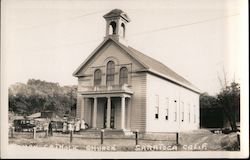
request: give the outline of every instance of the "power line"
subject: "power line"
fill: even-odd
[[[189,23],[178,25],[166,27],[161,28],[147,31],[133,34],[127,37],[132,37],[141,35],[149,33],[159,32],[161,31],[175,29],[189,26],[197,24],[206,23],[211,21],[215,21],[217,20],[226,18],[241,15],[239,13],[231,15],[230,15],[219,17],[203,20],[190,23]],[[82,45],[92,43],[100,42],[100,39],[94,39],[96,40],[92,40],[78,43],[66,44],[62,46],[62,45],[51,47],[44,49],[41,50],[47,50],[54,49],[62,47],[65,47],[77,45]],[[90,15],[95,14],[102,12],[104,12],[104,10],[102,11],[89,13],[84,15],[78,16],[69,19],[75,19],[83,17]],[[38,50],[40,50],[39,48]]]
[[[132,35],[128,37],[131,37],[136,36],[149,33],[157,32],[165,30],[175,29],[178,28],[185,27],[197,24],[210,22],[211,21],[215,21],[221,19],[227,18],[229,17],[241,15],[237,13],[237,14],[230,15],[219,17],[208,19],[200,21],[198,21],[190,23],[178,25],[167,27],[165,27],[161,28],[148,31],[137,33],[136,33]],[[87,41],[82,43],[73,43],[66,46],[78,45],[82,45],[88,43],[94,43],[100,41],[100,39],[96,39],[96,40]]]
[[[157,32],[165,30],[175,29],[178,28],[185,27],[197,24],[205,23],[218,20],[221,19],[227,18],[229,17],[241,15],[238,13],[236,14],[230,15],[219,17],[209,19],[198,21],[191,23],[189,23],[178,25],[166,27],[161,28],[147,31],[133,34],[134,35],[132,35],[128,37],[132,37],[144,34],[150,33]]]
[[[41,27],[51,25],[58,23],[63,23],[61,22],[69,21],[82,18],[87,16],[91,16],[92,15],[101,13],[106,12],[108,11],[106,10],[102,10],[100,11],[87,13],[82,15],[76,16],[62,20],[53,22],[53,23],[42,24],[40,25],[36,25],[28,27],[18,28],[15,30],[21,30],[32,29]]]
[[[81,45],[94,43],[99,42],[102,40],[100,39],[94,39],[96,40],[84,41],[86,42],[73,43],[69,44],[57,45],[49,47],[43,48],[33,49],[29,49],[29,51],[34,51],[32,52],[38,51],[42,51],[51,50],[59,48],[69,47],[77,45]]]

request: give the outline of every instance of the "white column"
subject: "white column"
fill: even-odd
[[[85,99],[83,96],[81,101],[80,108],[80,120],[81,122],[83,118],[84,120],[84,109],[85,105],[84,107],[85,103]]]
[[[97,99],[95,96],[94,100],[94,104],[93,113],[93,118],[92,123],[93,121],[92,127],[95,128],[96,128],[97,114]]]
[[[125,98],[123,95],[121,98],[121,129],[125,129]]]
[[[111,114],[111,97],[107,97],[107,108],[106,121],[107,125],[106,123],[106,128],[110,128],[110,124]]]
[[[131,99],[130,97],[128,101],[127,112],[127,116],[126,114],[127,120],[127,129],[130,129],[130,123],[131,109]]]

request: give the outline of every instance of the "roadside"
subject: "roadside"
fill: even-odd
[[[94,137],[88,138],[81,135],[74,134],[71,143],[70,140],[70,134],[55,133],[50,137],[45,136],[44,132],[37,133],[35,140],[32,133],[24,132],[16,132],[14,138],[9,138],[9,144],[16,144],[21,146],[32,147],[47,147],[65,149],[85,150],[90,151],[235,151],[239,150],[237,140],[237,133],[223,134],[214,134],[206,130],[199,130],[179,133],[179,144],[177,145],[175,140],[170,138],[169,135],[162,136],[148,136],[140,137],[138,140],[138,144],[137,146],[133,136],[120,138],[118,137],[114,138],[104,138],[102,145],[100,137]]]

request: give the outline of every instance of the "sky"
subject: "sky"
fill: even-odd
[[[244,13],[241,0],[146,0],[77,0],[3,0],[1,6],[1,22],[2,28],[1,39],[1,64],[5,85],[8,86],[17,82],[26,83],[28,79],[38,79],[50,82],[57,82],[61,85],[77,85],[77,78],[71,75],[78,67],[104,39],[106,23],[102,16],[113,9],[118,8],[127,13],[131,20],[126,29],[128,44],[134,48],[155,59],[161,62],[188,80],[203,92],[206,92],[212,95],[218,93],[221,87],[218,77],[223,78],[223,70],[229,82],[234,80],[240,83],[244,75],[243,69],[244,52],[242,48],[243,38],[242,25]]]

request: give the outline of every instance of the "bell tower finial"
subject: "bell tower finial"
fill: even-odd
[[[124,44],[127,45],[126,37],[126,33],[127,23],[131,21],[130,20],[126,13],[119,9],[113,9],[113,10],[109,12],[103,16],[105,18],[106,22],[106,34],[105,38],[107,38],[111,37]]]

